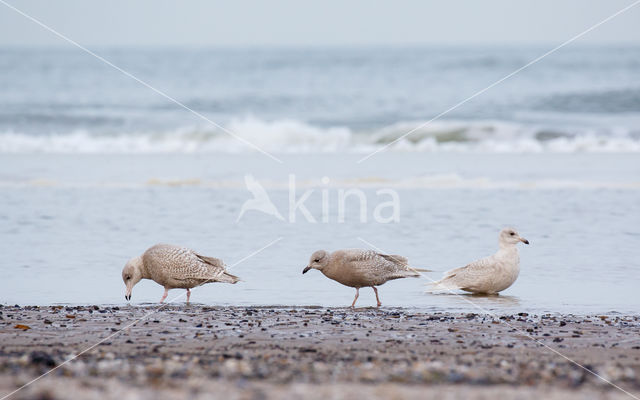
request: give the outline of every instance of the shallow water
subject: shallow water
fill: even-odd
[[[387,252],[406,255],[414,266],[444,271],[492,253],[497,247],[497,231],[506,224],[515,226],[532,244],[521,248],[521,274],[516,283],[497,298],[423,294],[426,278],[391,281],[379,288],[383,305],[434,310],[516,312],[629,313],[638,312],[640,271],[640,158],[631,154],[547,154],[529,155],[388,153],[357,165],[358,156],[345,154],[283,156],[283,165],[258,154],[230,155],[5,155],[0,158],[0,248],[3,276],[0,285],[0,303],[37,304],[65,303],[82,304],[124,304],[124,287],[119,274],[126,260],[158,242],[182,244],[225,260],[230,266],[280,237],[278,242],[230,269],[244,280],[236,285],[210,284],[193,290],[192,300],[199,303],[238,305],[307,305],[344,306],[351,303],[355,291],[329,280],[316,271],[300,274],[313,250],[368,246],[360,238]],[[252,197],[245,187],[244,174],[251,173],[263,186],[286,221],[250,210],[237,222],[242,203]],[[383,223],[373,220],[373,209],[387,198],[375,194],[380,188],[394,189],[399,197],[399,222]],[[305,205],[318,222],[310,223],[298,210],[295,224],[289,221],[289,174],[295,174],[297,199],[304,191],[314,189]],[[360,187],[367,199],[366,222],[360,222],[358,203],[352,199],[345,204],[345,223],[338,223],[338,190]],[[143,281],[133,290],[133,303],[156,302],[162,294],[162,288],[151,281]],[[358,305],[367,307],[376,303],[371,289],[362,289]],[[322,221],[322,190],[328,192],[328,223]],[[169,298],[183,294],[182,290],[173,290]],[[427,274],[436,280],[441,272]]]
[[[300,274],[313,250],[375,246],[386,252],[406,255],[415,266],[438,270],[428,278],[495,252],[498,230],[513,224],[533,244],[521,247],[521,276],[501,297],[486,298],[423,294],[426,278],[392,281],[380,288],[384,305],[455,311],[478,311],[477,306],[496,311],[637,312],[640,246],[640,83],[638,46],[569,46],[555,53],[395,144],[393,140],[549,50],[543,46],[314,49],[91,49],[231,131],[283,159],[279,164],[90,56],[73,49],[0,49],[0,302],[25,304],[125,302],[120,272],[126,260],[158,242],[182,244],[234,264],[275,240],[279,241],[231,269],[245,280],[237,285],[211,284],[194,290],[193,301],[209,304],[342,306],[350,304],[355,291],[328,280],[316,271]],[[242,204],[251,197],[244,180],[248,173],[265,189],[284,221],[251,209],[238,220]],[[157,284],[145,280],[134,289],[133,302],[156,302],[163,292]],[[299,209],[290,214],[291,181],[295,184],[294,202],[311,189],[306,205],[314,224]],[[397,220],[381,224],[374,211],[380,206],[384,218],[393,210],[382,207],[397,193]],[[374,305],[372,290],[363,289],[359,305]],[[361,191],[346,200],[341,213],[339,193],[352,189]],[[387,150],[359,164],[367,153],[391,144]]]

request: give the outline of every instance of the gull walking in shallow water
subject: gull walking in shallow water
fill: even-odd
[[[356,289],[356,294],[351,307],[353,308],[359,296],[359,289],[363,287],[371,287],[375,292],[378,308],[381,304],[376,286],[381,285],[390,280],[409,277],[420,277],[419,271],[429,271],[427,270],[408,267],[408,259],[402,256],[381,254],[371,250],[353,249],[337,250],[332,253],[322,250],[314,252],[310,259],[308,266],[304,268],[303,274],[312,269],[316,269],[322,272],[325,276],[342,284]]]
[[[499,235],[499,250],[493,255],[473,262],[465,266],[445,272],[443,279],[434,283],[428,291],[432,292],[458,290],[481,294],[497,294],[511,286],[519,276],[519,257],[517,245],[520,241],[529,245],[529,241],[521,237],[514,228],[504,228]]]
[[[125,299],[130,300],[133,287],[142,279],[151,279],[166,288],[160,302],[162,303],[166,298],[170,289],[182,288],[187,290],[187,303],[189,303],[191,288],[210,282],[222,282],[235,284],[240,278],[228,273],[223,261],[216,258],[203,256],[188,248],[167,244],[158,244],[145,251],[142,255],[129,260],[122,271],[122,277],[126,287]]]

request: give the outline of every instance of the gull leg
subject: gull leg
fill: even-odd
[[[187,290],[187,298],[186,303],[189,304],[189,301],[191,293],[189,288],[185,289]]]
[[[380,301],[380,300],[378,296],[378,291],[376,287],[372,286],[373,289],[375,293],[377,302],[377,307],[379,307],[383,304]]]
[[[351,306],[351,308],[355,308],[355,304],[357,299],[358,299],[359,295],[359,288],[356,288],[356,293],[355,297]]]
[[[168,295],[168,293],[169,289],[167,288],[166,287],[163,295],[160,301],[160,303],[164,303],[163,302],[166,298]]]

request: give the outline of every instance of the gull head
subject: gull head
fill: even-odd
[[[526,244],[530,244],[528,240],[520,236],[518,232],[513,228],[505,228],[500,231],[499,237],[499,244],[502,246],[508,246],[510,245],[515,246],[518,242],[522,242]]]
[[[142,279],[142,257],[138,256],[133,258],[129,260],[123,269],[122,274],[122,278],[125,284],[126,288],[125,299],[130,301],[133,287]]]
[[[317,269],[321,271],[328,264],[329,260],[328,253],[324,250],[319,250],[314,252],[311,257],[308,266],[304,267],[303,274],[307,272],[311,269]]]

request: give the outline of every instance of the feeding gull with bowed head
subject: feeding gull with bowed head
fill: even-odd
[[[499,250],[494,254],[471,263],[465,266],[445,272],[443,279],[431,284],[430,292],[437,292],[459,290],[480,294],[497,294],[511,286],[519,276],[519,256],[517,244],[521,242],[529,244],[528,240],[520,236],[514,228],[503,228],[499,234]]]
[[[409,267],[407,258],[402,256],[381,254],[372,250],[352,249],[345,249],[330,253],[321,249],[313,253],[307,266],[303,269],[303,274],[312,269],[317,269],[327,277],[342,284],[356,289],[356,294],[351,307],[353,308],[359,296],[359,289],[363,287],[371,287],[375,292],[378,308],[381,304],[376,286],[380,286],[390,280],[411,277],[420,277],[420,272],[428,270]]]
[[[147,250],[140,256],[135,257],[129,260],[122,271],[122,277],[126,287],[125,299],[130,300],[133,287],[142,279],[150,279],[163,286],[165,290],[160,302],[162,303],[166,298],[170,289],[181,288],[187,290],[187,304],[190,298],[190,289],[211,282],[222,282],[234,284],[241,280],[236,276],[228,273],[224,262],[220,259],[201,255],[190,249],[183,247],[167,244],[158,244]]]

